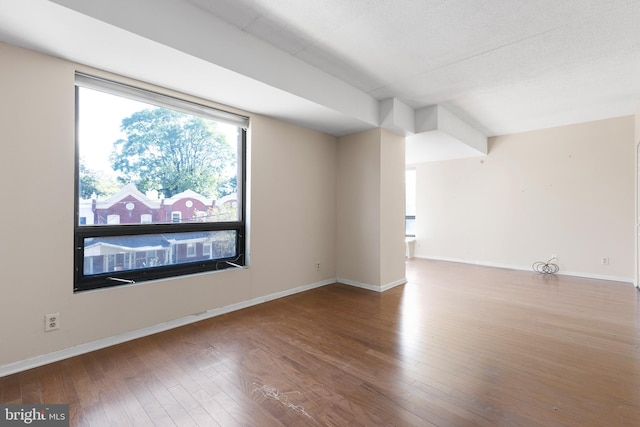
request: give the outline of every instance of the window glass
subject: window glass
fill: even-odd
[[[406,203],[405,210],[405,236],[410,237],[415,237],[416,203],[416,169],[407,169],[405,172],[405,199]]]
[[[210,255],[212,242],[219,246],[218,258],[233,257],[236,251],[236,236],[234,231],[219,231],[182,233],[136,235],[105,237],[93,237],[84,239],[85,252],[84,275],[95,275],[108,272],[128,270],[136,270],[192,262],[194,257],[208,259]],[[209,247],[209,252],[199,257],[196,250],[197,242]]]
[[[407,169],[405,175],[405,184],[406,188],[405,190],[406,194],[405,201],[406,201],[405,214],[407,216],[414,216],[415,218],[416,212],[416,169]]]
[[[81,290],[244,265],[244,152],[246,132],[240,125],[248,123],[245,118],[178,99],[83,75],[76,75],[76,145],[77,149],[75,290]]]
[[[141,216],[151,214],[153,223],[190,221],[211,222],[240,219],[237,204],[226,203],[224,208],[216,206],[215,201],[226,197],[228,201],[237,201],[238,157],[238,127],[84,87],[78,87],[78,114],[79,196],[81,200],[96,201],[95,213],[96,225],[108,224],[108,216],[120,215],[120,223],[141,223]]]

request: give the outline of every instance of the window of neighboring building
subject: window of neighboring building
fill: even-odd
[[[206,257],[210,257],[211,255],[211,244],[207,242],[206,241],[203,245],[203,256]]]
[[[78,73],[76,79],[76,194],[74,291],[79,291],[227,268],[245,264],[245,157],[247,118],[192,102],[123,84]],[[185,194],[195,198],[194,192],[207,208],[195,213],[178,200]],[[88,224],[84,215],[80,217],[80,200],[92,199],[96,223]],[[234,199],[235,204],[221,209],[214,201]],[[203,256],[198,258],[196,248],[203,244]],[[211,242],[216,242],[217,251],[212,251]]]
[[[196,244],[194,243],[188,243],[187,246],[187,257],[195,257],[196,255]]]
[[[415,227],[416,213],[416,169],[407,169],[405,172],[405,199],[406,203],[405,212],[405,237],[415,237],[416,235]]]

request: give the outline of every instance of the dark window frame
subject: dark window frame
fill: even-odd
[[[237,160],[238,166],[237,188],[239,217],[238,221],[140,224],[80,225],[79,188],[79,92],[77,79],[74,86],[75,94],[75,155],[74,194],[74,292],[125,285],[152,280],[182,276],[246,266],[246,172],[247,127],[239,126],[238,156]],[[192,262],[88,275],[84,275],[84,243],[86,238],[97,237],[147,235],[157,234],[170,235],[174,233],[213,231],[227,231],[234,231],[236,238],[235,244],[236,252],[234,256],[201,260]],[[127,90],[147,93],[194,108],[194,110],[213,110],[220,114],[243,119],[248,123],[248,118],[197,104],[177,98],[103,79],[94,78],[102,84],[113,85],[112,94],[128,98]],[[79,75],[86,79],[92,77],[77,73],[76,80]],[[125,88],[124,92],[119,92],[117,88]],[[171,108],[170,102],[167,108]]]

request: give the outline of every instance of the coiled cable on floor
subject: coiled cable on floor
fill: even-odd
[[[556,259],[556,257],[554,257],[545,262],[540,261],[533,263],[532,267],[534,271],[543,274],[554,274],[559,271],[559,267],[557,264],[550,262]]]

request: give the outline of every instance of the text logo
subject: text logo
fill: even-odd
[[[0,404],[0,427],[9,426],[27,426],[50,427],[69,427],[69,405],[63,404],[41,405],[18,404],[10,405]]]

